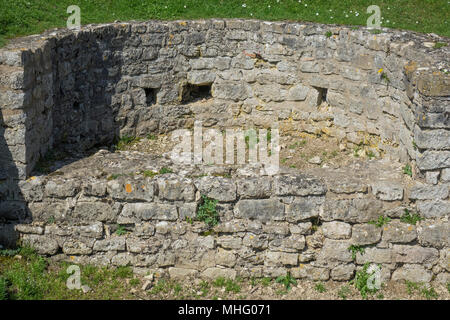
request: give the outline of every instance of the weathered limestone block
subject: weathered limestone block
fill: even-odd
[[[93,239],[88,239],[84,238],[86,239],[70,239],[65,241],[62,248],[63,252],[68,255],[88,255],[92,253],[93,252],[92,248],[95,240]]]
[[[206,196],[217,200],[220,202],[230,202],[236,200],[236,186],[234,182],[230,179],[222,177],[217,177],[207,176],[196,180],[194,183],[196,187],[201,194]]]
[[[378,182],[372,185],[372,193],[379,199],[387,201],[402,200],[403,198],[403,188],[400,184],[396,184],[389,181],[385,181],[381,182]]]
[[[288,265],[292,266],[296,266],[298,262],[298,254],[296,253],[289,253],[274,251],[267,251],[265,255],[264,265],[267,266],[284,266]]]
[[[212,267],[205,270],[201,273],[201,277],[209,279],[214,280],[220,277],[226,278],[229,279],[235,279],[237,274],[235,270],[227,268]]]
[[[290,222],[296,222],[314,217],[318,217],[323,211],[323,205],[325,201],[324,197],[296,197],[294,201],[286,206],[286,219]]]
[[[424,170],[431,170],[450,167],[450,151],[432,151],[426,150],[423,154],[418,156],[416,161],[419,169]]]
[[[393,248],[394,262],[407,263],[430,264],[434,264],[438,260],[439,256],[439,250],[432,248],[425,248],[417,246],[401,245],[394,245]]]
[[[233,251],[227,250],[219,249],[215,256],[215,261],[217,265],[231,268],[235,266],[237,259],[236,255]]]
[[[409,198],[415,200],[429,200],[446,199],[449,194],[450,185],[446,184],[443,184],[435,186],[431,186],[427,184],[415,184],[411,189],[410,193]]]
[[[357,252],[356,257],[356,263],[359,264],[364,264],[368,262],[380,264],[387,263],[391,263],[393,260],[393,254],[392,249],[386,249],[373,247],[369,247],[364,249],[364,253]]]
[[[264,222],[274,220],[285,220],[285,206],[277,199],[270,198],[272,199],[246,200],[240,200],[236,205],[234,210],[234,214],[235,218],[254,219]]]
[[[402,280],[406,280],[414,282],[422,282],[427,283],[431,281],[432,277],[432,272],[419,265],[411,264],[406,264],[401,267],[395,270],[392,275],[392,280],[395,281]]]
[[[171,279],[178,280],[184,280],[188,278],[196,278],[198,275],[198,271],[194,269],[181,268],[175,267],[169,267],[168,272]]]
[[[357,224],[352,226],[352,243],[358,245],[365,245],[377,243],[381,238],[381,231],[382,229],[372,224]]]
[[[419,243],[424,246],[431,246],[437,248],[442,248],[450,244],[450,226],[448,222],[438,222],[440,223],[427,222],[423,222],[417,227]]]
[[[299,196],[318,195],[322,195],[326,193],[327,189],[325,185],[319,180],[315,178],[305,175],[299,174],[297,175],[282,175],[274,177],[274,186],[275,194],[279,196]]]
[[[325,263],[340,262],[352,262],[352,257],[351,253],[348,249],[352,243],[348,240],[339,240],[325,239],[323,246],[317,257],[317,262],[321,263],[321,264]]]
[[[195,200],[195,186],[190,180],[177,177],[171,177],[169,178],[163,177],[157,179],[158,189],[158,194],[159,198],[163,200],[191,202]]]
[[[68,217],[73,220],[78,221],[88,222],[93,221],[112,222],[116,222],[119,216],[120,211],[122,207],[120,203],[114,203],[110,201],[102,201],[90,202],[84,201],[76,203],[75,207]],[[58,219],[56,215],[55,218],[57,221],[61,221],[65,219]]]
[[[272,189],[272,184],[270,178],[266,177],[250,177],[245,179],[241,179],[237,181],[237,191],[241,199],[245,199],[256,198],[258,199],[270,197]]]
[[[325,281],[329,279],[330,277],[330,273],[329,269],[326,268],[316,267],[309,264],[300,264],[300,266],[295,268],[290,269],[292,277],[300,279],[306,278],[307,279],[315,281]]]
[[[24,234],[22,237],[22,241],[24,245],[27,245],[35,249],[39,254],[48,255],[53,255],[57,253],[59,249],[58,241],[49,236],[45,236],[30,234]]]
[[[242,239],[238,237],[228,236],[222,236],[218,238],[217,237],[216,241],[218,245],[224,248],[229,249],[240,249],[242,246]]]
[[[322,230],[325,237],[332,239],[340,240],[341,239],[348,239],[351,237],[352,229],[351,225],[343,222],[335,221],[331,221],[333,222],[324,222],[322,225]]]
[[[449,215],[450,213],[450,201],[436,200],[433,200],[429,201],[417,201],[417,209],[421,216],[425,217],[426,218],[436,218],[445,217]]]
[[[117,180],[112,180],[107,183],[107,191],[114,199],[126,201],[127,200],[140,200],[149,202],[153,201],[154,195],[154,185],[152,180],[136,181],[132,181],[120,180],[120,176]]]
[[[368,222],[373,220],[377,220],[382,213],[383,209],[382,201],[362,198],[360,199],[356,198],[351,200],[342,200],[326,199],[323,212],[320,216],[324,221],[340,220],[345,222],[349,222],[353,223],[358,222]]]
[[[414,241],[417,237],[416,226],[405,223],[398,221],[391,221],[388,225],[384,226],[383,229],[382,240],[386,242],[395,243],[408,243]]]
[[[342,281],[348,280],[352,278],[353,278],[355,271],[356,268],[354,264],[342,264],[344,265],[339,265],[335,267],[331,270],[331,277],[333,280]]]
[[[48,198],[61,198],[74,197],[80,190],[80,185],[81,185],[80,181],[72,180],[60,180],[56,181],[48,181],[45,187],[45,196]]]
[[[111,237],[113,238],[109,238],[102,240],[98,240],[94,243],[93,250],[96,251],[107,251],[105,252],[112,251],[125,251],[126,247],[126,243],[125,238],[119,237]]]
[[[152,253],[157,253],[159,250],[162,244],[160,239],[156,237],[153,237],[149,239],[143,239],[131,237],[127,237],[126,240],[126,250],[133,253],[147,254]],[[119,249],[116,250],[121,250],[122,246],[122,241],[126,239],[119,237],[117,238],[113,238],[109,240],[108,239],[101,245],[107,246],[112,245]],[[94,248],[95,251],[95,245]]]
[[[178,217],[177,206],[169,204],[153,203],[128,203],[124,205],[124,206],[117,220],[118,224],[123,224],[139,222],[143,220],[164,220],[175,221]]]

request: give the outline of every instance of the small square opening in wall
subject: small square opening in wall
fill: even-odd
[[[318,106],[322,104],[324,102],[326,102],[327,96],[327,88],[315,87],[314,87],[318,92],[319,93],[318,98],[317,104]]]
[[[196,101],[204,99],[208,99],[212,97],[211,94],[211,84],[197,85],[191,84],[187,84],[183,87],[182,94],[182,103],[187,103]]]
[[[146,105],[149,106],[150,106],[156,103],[157,89],[153,88],[144,88],[145,93],[146,97]]]

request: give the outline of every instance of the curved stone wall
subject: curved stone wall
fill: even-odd
[[[405,274],[422,274],[428,282],[432,272],[448,277],[448,187],[450,179],[450,106],[449,47],[434,49],[434,43],[449,41],[437,36],[390,30],[376,35],[365,29],[311,24],[233,20],[209,20],[205,21],[136,22],[86,26],[79,31],[59,30],[14,40],[0,51],[0,155],[0,216],[5,221],[33,221],[39,226],[21,225],[18,230],[33,243],[49,245],[42,253],[89,256],[94,252],[108,251],[109,263],[120,264],[124,261],[139,265],[134,259],[145,259],[145,266],[158,268],[168,266],[206,272],[204,268],[233,267],[240,275],[256,265],[264,275],[282,272],[269,269],[279,265],[302,268],[297,264],[317,260],[305,253],[310,249],[328,261],[307,266],[309,276],[340,278],[336,274],[352,274],[355,266],[348,256],[348,242],[359,243],[355,238],[369,238],[374,261],[391,265],[389,271],[400,269]],[[282,194],[269,182],[267,194],[246,197],[236,180],[231,181],[234,197],[223,201],[230,219],[249,219],[235,222],[235,229],[218,231],[219,238],[199,236],[200,231],[192,227],[200,246],[219,258],[190,267],[170,253],[192,239],[165,237],[184,223],[185,213],[198,205],[199,198],[162,199],[160,182],[150,182],[151,195],[121,198],[102,184],[82,187],[63,183],[64,188],[51,191],[55,184],[26,179],[39,159],[50,149],[84,150],[113,142],[120,135],[138,136],[192,127],[194,120],[203,120],[203,125],[221,128],[244,127],[269,127],[277,121],[282,132],[303,132],[314,135],[329,135],[356,145],[368,145],[379,155],[412,165],[415,197],[403,197],[411,181],[400,181],[400,188],[384,183],[353,189],[354,185],[323,190],[321,194],[296,193],[296,188],[303,188],[303,178],[292,178],[292,194]],[[387,211],[383,201],[400,208],[412,208],[431,220],[405,230],[401,223],[396,229],[401,235],[388,235],[364,222]],[[147,250],[134,252],[132,240],[118,239],[109,240],[105,222],[129,224],[134,236],[148,232],[143,241],[159,243]],[[52,209],[62,217],[60,224],[71,214],[93,214],[55,231],[41,215]],[[147,218],[126,223],[118,219],[128,212],[132,215],[140,210]],[[201,184],[181,180],[192,194],[201,191]],[[299,205],[298,214],[311,213],[309,217],[289,217],[289,206]],[[272,215],[261,225],[259,213],[267,209]],[[324,222],[320,228],[312,229],[311,220],[318,217]],[[333,209],[326,207],[328,194],[333,198]],[[168,229],[158,238],[153,236],[158,228]],[[112,213],[111,221],[97,216]],[[251,244],[261,237],[262,248]],[[73,243],[72,236],[88,239]],[[12,228],[2,227],[5,236]],[[189,259],[196,257],[194,251],[188,253]],[[155,224],[144,222],[153,219],[160,221]],[[283,213],[279,220],[276,216],[277,210]],[[87,229],[84,225],[97,221]]]

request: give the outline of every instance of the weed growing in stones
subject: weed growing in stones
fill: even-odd
[[[367,272],[367,271],[369,267],[369,263],[364,264],[364,265],[362,270],[357,271],[354,279],[350,281],[350,284],[353,284],[358,290],[363,298],[363,299],[367,299],[368,298],[368,294],[374,294],[379,290],[375,287],[371,288],[369,288],[368,283],[369,278],[373,275]]]
[[[318,282],[315,286],[314,289],[319,292],[322,293],[327,291],[323,283],[322,282]]]
[[[269,286],[272,281],[272,278],[266,277],[265,277],[261,279],[261,284],[265,287]]]
[[[423,287],[421,291],[422,296],[424,296],[427,300],[436,299],[438,298],[438,294],[437,293],[433,287],[427,288]]]
[[[171,169],[166,167],[162,167],[159,171],[159,174],[162,174],[173,173],[173,169],[172,171]]]
[[[117,225],[117,228],[115,232],[118,236],[121,236],[127,233],[127,232],[124,226],[120,225]]]
[[[410,213],[408,209],[405,209],[403,214],[400,220],[405,223],[407,223],[413,225],[414,225],[419,221],[423,220],[423,218],[417,213]]]
[[[296,285],[297,283],[297,281],[291,276],[290,272],[286,272],[288,273],[285,276],[281,276],[277,277],[275,281],[280,284],[284,285],[284,286],[286,290],[290,290],[291,289],[291,285]]]
[[[445,46],[447,46],[447,43],[440,42],[436,42],[434,45],[434,46],[435,49],[439,49]]]
[[[378,219],[379,220],[374,221],[370,221],[367,223],[372,224],[380,228],[385,225],[389,223],[392,220],[388,217],[380,215]]]
[[[197,220],[205,222],[205,224],[209,226],[209,227],[213,227],[219,223],[219,215],[216,210],[216,207],[218,200],[213,199],[208,197],[204,195],[202,195],[202,202],[199,207],[197,211],[197,217],[196,215]]]
[[[412,169],[410,165],[408,164],[406,164],[402,169],[404,174],[408,175],[408,176],[412,177]]]
[[[115,147],[116,150],[125,150],[127,146],[129,146],[139,142],[142,139],[138,137],[129,136],[125,135],[121,137],[120,138]]]
[[[405,280],[405,282],[407,289],[408,294],[411,295],[415,292],[413,291],[419,290],[420,286],[418,283],[407,280]]]
[[[346,285],[344,285],[339,289],[338,294],[338,295],[341,299],[346,300],[347,298],[350,293],[350,288]]]
[[[331,31],[327,31],[325,34],[326,37],[329,38],[332,36],[332,32]]]
[[[348,247],[348,251],[350,251],[352,255],[352,258],[355,262],[356,258],[356,254],[359,252],[361,255],[365,253],[365,248],[359,245],[351,245]]]

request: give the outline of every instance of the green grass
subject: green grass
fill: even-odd
[[[347,285],[343,285],[339,290],[338,292],[338,296],[343,300],[346,300],[348,296],[351,292],[350,293],[350,289]]]
[[[167,19],[234,18],[249,18],[267,20],[281,20],[310,21],[322,23],[333,23],[351,25],[366,25],[366,21],[370,14],[365,13],[369,3],[364,0],[319,1],[305,0],[300,3],[296,0],[228,0],[174,0],[158,1],[144,0],[140,1],[134,0],[80,0],[75,2],[71,0],[0,0],[0,41],[4,44],[6,39],[23,35],[35,34],[54,27],[65,27],[68,16],[66,10],[69,5],[76,4],[81,8],[81,24],[111,22],[117,20],[123,21],[134,20]],[[423,0],[375,0],[370,2],[380,7],[383,19],[382,27],[406,29],[427,33],[431,32],[450,37],[449,18],[449,3],[445,0],[428,0],[425,5]]]
[[[81,290],[75,289],[71,290],[67,288],[66,283],[70,275],[66,271],[71,264],[65,262],[49,265],[47,259],[37,255],[35,251],[29,248],[24,247],[19,249],[13,256],[5,251],[0,252],[0,299],[23,300],[50,299],[50,300],[59,299],[106,299],[104,300],[116,299],[133,298],[130,292],[133,274],[130,267],[109,268],[103,267],[95,267],[91,265],[80,266],[81,284],[89,286],[92,290],[85,294]],[[129,278],[130,284],[126,284]]]
[[[142,139],[138,137],[129,136],[125,135],[121,137],[120,138],[116,145],[116,150],[125,150],[127,146],[130,146],[134,144],[139,142]]]
[[[127,232],[124,226],[120,225],[117,225],[117,228],[115,232],[118,236],[121,236],[127,233]]]

